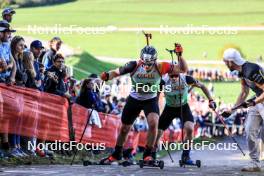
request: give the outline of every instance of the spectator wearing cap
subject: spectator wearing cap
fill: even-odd
[[[50,49],[46,51],[45,56],[44,54],[42,62],[44,65],[45,69],[48,69],[52,67],[54,60],[55,56],[61,47],[62,43],[62,40],[58,37],[54,37],[54,39],[53,37],[49,43]]]
[[[33,54],[34,58],[34,62],[33,63],[36,74],[36,75],[35,79],[37,88],[41,91],[43,91],[43,84],[44,78],[41,73],[40,70],[40,65],[41,63],[39,62],[39,58],[42,52],[42,51],[44,48],[41,41],[37,40],[33,41],[30,45],[30,50]]]
[[[12,18],[15,13],[16,13],[15,10],[9,7],[7,8],[5,8],[2,12],[2,16],[3,20],[4,20],[9,23],[13,22],[12,21]]]
[[[11,29],[10,25],[6,22],[4,21],[0,21],[0,82],[4,82],[13,84],[15,81],[16,67],[14,58],[12,57],[11,50],[9,42],[10,36],[11,38],[11,33],[15,32],[15,30]]]
[[[67,92],[67,87],[65,83],[64,84],[64,80],[66,76],[66,74],[64,62],[64,57],[61,55],[63,54],[56,54],[55,56],[53,65],[48,69],[46,71],[44,81],[44,91],[50,93],[66,97],[66,98],[70,98],[70,96]]]
[[[35,60],[38,61],[39,61],[39,58],[44,48],[44,47],[41,41],[39,40],[34,40],[30,45],[30,50],[33,54]]]
[[[11,29],[9,24],[5,21],[0,21],[0,82],[10,83],[13,84],[15,83],[15,79],[16,67],[15,62],[12,56],[11,55],[11,50],[9,42],[10,36],[11,38],[11,33],[16,31]],[[10,148],[9,145],[8,135],[9,134],[5,133],[1,135],[2,137],[2,148],[4,151],[4,153],[8,153]]]

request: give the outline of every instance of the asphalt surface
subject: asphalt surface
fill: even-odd
[[[156,175],[160,176],[173,175],[186,175],[190,176],[194,175],[201,176],[227,176],[231,175],[236,176],[264,176],[264,171],[257,173],[246,173],[240,172],[241,168],[246,165],[248,161],[248,157],[243,157],[239,150],[233,151],[211,151],[207,149],[202,151],[193,151],[191,154],[193,160],[198,159],[202,161],[202,168],[193,167],[189,166],[184,168],[180,167],[178,161],[180,158],[180,152],[172,154],[172,156],[175,161],[173,164],[168,156],[164,158],[165,166],[163,170],[156,168],[145,167],[142,169],[137,165],[126,167],[116,165],[106,166],[89,166],[75,165],[71,166],[67,165],[42,165],[34,166],[36,165],[28,166],[8,167],[0,168],[0,175],[6,175],[19,176],[26,175],[24,176],[39,175],[50,175],[67,176],[74,175],[109,176],[111,175],[116,176],[126,175],[131,176],[135,176],[139,175],[144,176],[152,176]],[[242,138],[237,139],[241,145],[243,149],[246,149],[245,140]],[[231,142],[228,138],[223,141],[227,143]]]

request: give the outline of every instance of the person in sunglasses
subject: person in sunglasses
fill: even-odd
[[[183,142],[190,145],[193,138],[194,124],[194,119],[192,113],[188,104],[188,97],[189,91],[192,87],[196,87],[201,89],[209,101],[209,107],[216,110],[216,104],[205,85],[198,81],[192,77],[184,74],[180,74],[177,72],[172,72],[164,77],[161,84],[163,88],[164,93],[166,102],[165,107],[159,119],[157,140],[155,144],[156,150],[159,143],[161,137],[164,131],[169,127],[172,122],[174,118],[178,118],[183,121],[181,123],[186,134]],[[182,162],[188,164],[193,162],[190,157],[190,147],[186,147],[182,153]],[[153,158],[156,158],[156,152],[154,149],[153,154]]]
[[[115,151],[108,157],[101,160],[101,164],[107,164],[122,159],[123,146],[126,140],[128,134],[135,120],[139,115],[142,109],[143,110],[147,119],[149,127],[146,144],[145,150],[143,154],[143,161],[153,160],[151,153],[155,142],[158,130],[158,125],[159,111],[158,100],[157,96],[159,89],[162,76],[173,71],[173,72],[178,73],[183,72],[187,72],[187,65],[185,61],[182,56],[182,47],[179,43],[175,51],[180,55],[178,64],[173,64],[166,62],[157,62],[157,53],[156,49],[152,46],[146,46],[141,50],[140,59],[137,61],[129,61],[126,65],[115,70],[112,70],[108,72],[103,72],[101,75],[101,79],[105,81],[111,80],[116,77],[127,74],[131,74],[130,75],[132,82],[132,88],[130,94],[127,99],[121,118],[122,124],[120,132],[116,142]]]

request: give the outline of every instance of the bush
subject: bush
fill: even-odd
[[[10,0],[1,0],[0,3],[0,7],[1,9],[6,7],[10,5]]]

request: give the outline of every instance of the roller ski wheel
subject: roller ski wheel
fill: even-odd
[[[139,164],[140,168],[143,168],[144,166],[144,161],[143,160],[139,160]]]
[[[122,165],[123,167],[132,166],[130,165],[134,165],[137,163],[135,161],[131,160],[124,160],[120,162],[119,161],[119,165]]]
[[[179,160],[179,166],[182,167],[184,166],[182,160]]]
[[[140,168],[142,168],[146,166],[149,167],[160,167],[158,168],[163,169],[165,164],[164,165],[164,161],[162,160],[139,160],[139,164]]]
[[[165,164],[164,165],[164,161],[160,160],[159,163],[159,168],[162,170],[163,169]]]
[[[201,160],[196,160],[196,164],[199,169],[201,166]]]
[[[191,166],[195,166],[199,168],[201,167],[201,161],[200,160],[196,160],[195,162],[190,159],[186,160],[179,160],[179,165],[180,167]]]

